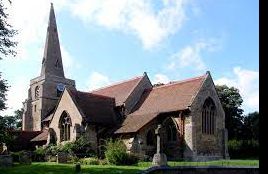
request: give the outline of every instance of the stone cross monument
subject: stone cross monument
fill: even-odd
[[[157,137],[157,151],[154,155],[152,165],[155,166],[166,166],[167,164],[167,158],[165,154],[163,152],[162,154],[161,145],[161,138],[160,140],[161,129],[162,127],[160,123],[156,129],[155,128],[155,133]]]

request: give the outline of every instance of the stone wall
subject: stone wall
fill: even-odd
[[[157,127],[158,123],[157,119],[153,120],[147,125],[140,129],[137,134],[130,135],[126,135],[122,138],[124,142],[127,147],[128,152],[134,153],[141,158],[151,158],[151,160],[153,156],[156,152],[156,144],[154,145],[147,145],[146,138],[148,132],[152,130],[154,132]],[[180,130],[178,128],[177,136],[178,136],[176,141],[168,141],[167,138],[167,131],[166,126],[170,125],[171,124],[176,124],[176,126],[180,126],[176,123],[178,122],[180,123],[179,119],[175,118],[172,119],[167,117],[168,118],[167,120],[163,122],[163,126],[161,130],[161,137],[162,151],[166,153],[167,157],[171,160],[180,159],[182,158],[180,147],[181,149],[180,142],[182,137],[181,136]]]
[[[190,114],[192,133],[191,130],[186,131],[189,135],[192,135],[192,141],[187,143],[192,150],[193,154],[192,160],[199,161],[219,159],[223,158],[227,155],[224,154],[225,145],[224,141],[225,137],[223,133],[225,129],[225,115],[219,99],[212,79],[210,75],[208,75],[203,84],[201,88],[193,102],[191,106],[191,112]],[[203,105],[205,101],[208,97],[212,98],[215,104],[216,108],[216,113],[215,117],[216,121],[215,127],[216,126],[214,134],[202,134],[202,111]],[[187,123],[185,123],[186,130],[188,128]]]
[[[234,167],[228,166],[230,167],[206,166],[199,167],[189,166],[182,166],[178,167],[152,167],[140,173],[145,174],[153,173],[156,174],[200,174],[259,174],[259,168],[257,167]]]
[[[58,95],[57,97],[57,86],[60,82],[61,83],[65,85],[69,88],[75,89],[75,81],[73,80],[68,79],[51,75],[47,74],[46,76],[40,76],[35,78],[30,81],[30,86],[28,98],[28,102],[26,104],[25,108],[27,108],[24,113],[23,116],[24,119],[22,127],[23,127],[23,130],[29,130],[40,131],[42,128],[41,122],[47,115],[49,111],[55,107],[58,101],[59,97]],[[38,85],[39,89],[39,97],[35,97],[35,90]]]
[[[13,161],[11,155],[0,155],[0,167],[11,167],[13,163]]]
[[[65,90],[59,103],[56,111],[55,111],[53,119],[51,120],[50,127],[51,128],[55,131],[57,142],[58,143],[60,143],[60,136],[59,121],[62,114],[65,110],[68,113],[71,119],[72,124],[70,128],[70,141],[72,141],[76,140],[76,128],[75,126],[76,124],[81,125],[82,119],[82,115],[81,117],[80,113],[71,98],[71,97],[67,91],[68,90]]]

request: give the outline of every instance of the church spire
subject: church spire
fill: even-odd
[[[48,75],[48,74],[57,76],[62,77],[64,77],[64,73],[62,61],[60,46],[58,35],[57,28],[56,20],[54,10],[52,2],[51,4],[48,26],[47,31],[46,41],[44,50],[44,54],[42,62],[41,76],[44,75]]]

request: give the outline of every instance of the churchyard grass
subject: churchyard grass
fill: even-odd
[[[25,165],[15,164],[14,167],[6,168],[0,168],[0,173],[3,174],[73,174],[75,171],[75,164],[58,164],[54,162],[34,162],[30,165]],[[151,166],[151,162],[139,162],[138,165],[128,166],[101,165],[81,165],[81,173],[86,174],[103,174],[107,173],[114,174],[118,173],[122,174],[127,173],[125,174],[139,173],[139,171],[145,170]],[[259,160],[218,160],[220,161],[198,162],[176,162],[170,161],[168,162],[169,166],[259,166]]]

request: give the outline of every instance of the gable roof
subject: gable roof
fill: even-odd
[[[41,133],[32,139],[30,140],[33,141],[47,141],[48,135],[48,129],[43,129]]]
[[[141,76],[139,76],[131,79],[114,84],[113,84],[110,86],[106,87],[91,91],[90,92],[94,94],[102,95],[110,97],[115,98],[116,106],[119,106],[123,104],[124,103],[135,88],[145,75]]]
[[[202,86],[203,82],[208,74],[201,76],[181,81],[174,82],[151,89],[145,91],[139,102],[136,106],[136,110],[131,114],[127,116],[123,123],[121,128],[120,128],[114,133],[125,133],[136,132],[144,126],[155,118],[161,113],[165,113],[169,112],[187,110],[189,106],[191,106],[193,100]]]
[[[73,90],[67,89],[66,87],[67,90],[74,102],[81,114],[85,119],[88,123],[109,124],[113,124],[116,117],[114,109],[115,105],[115,100],[116,99],[105,96],[90,93]]]

